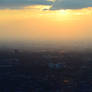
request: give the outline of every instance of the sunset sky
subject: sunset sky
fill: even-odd
[[[64,43],[75,42],[77,41],[83,43],[90,44],[92,39],[92,0],[0,0],[0,42],[15,41],[21,41],[23,42],[28,41],[41,42],[39,41],[54,42],[59,42]]]

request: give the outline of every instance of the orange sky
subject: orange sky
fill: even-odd
[[[45,11],[42,9],[47,8],[49,8],[49,6],[30,6],[28,7],[23,8],[25,9],[13,10],[12,9],[10,10],[8,9],[0,10],[0,40],[3,41],[11,40],[11,41],[15,40],[14,41],[20,40],[21,41],[38,41],[38,42],[42,40],[43,41],[66,41],[64,42],[73,41],[83,41],[90,42],[92,38],[92,8],[88,8],[76,10],[66,10],[48,11],[50,10]]]

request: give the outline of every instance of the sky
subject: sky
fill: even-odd
[[[23,42],[38,42],[42,43],[49,42],[61,44],[67,44],[65,45],[72,43],[77,45],[78,43],[81,45],[87,44],[85,45],[89,46],[87,45],[91,44],[92,36],[92,0],[0,0],[0,42],[7,42],[11,41],[16,42],[18,41]]]

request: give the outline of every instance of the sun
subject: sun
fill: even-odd
[[[59,10],[58,13],[62,15],[69,15],[70,14],[69,11],[65,10]]]

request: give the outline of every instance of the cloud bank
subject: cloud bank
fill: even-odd
[[[11,9],[18,9],[26,7],[24,6],[38,5],[50,5],[51,6],[50,10],[54,10],[65,9],[79,9],[83,8],[92,7],[92,0],[0,0],[0,9],[10,8]]]
[[[78,9],[83,8],[92,7],[92,0],[56,0],[52,6],[51,9],[52,10],[66,9]]]
[[[53,3],[53,1],[49,0],[0,0],[0,8],[3,9],[7,8],[14,9],[18,9],[22,8],[26,6],[35,5],[52,5]]]

